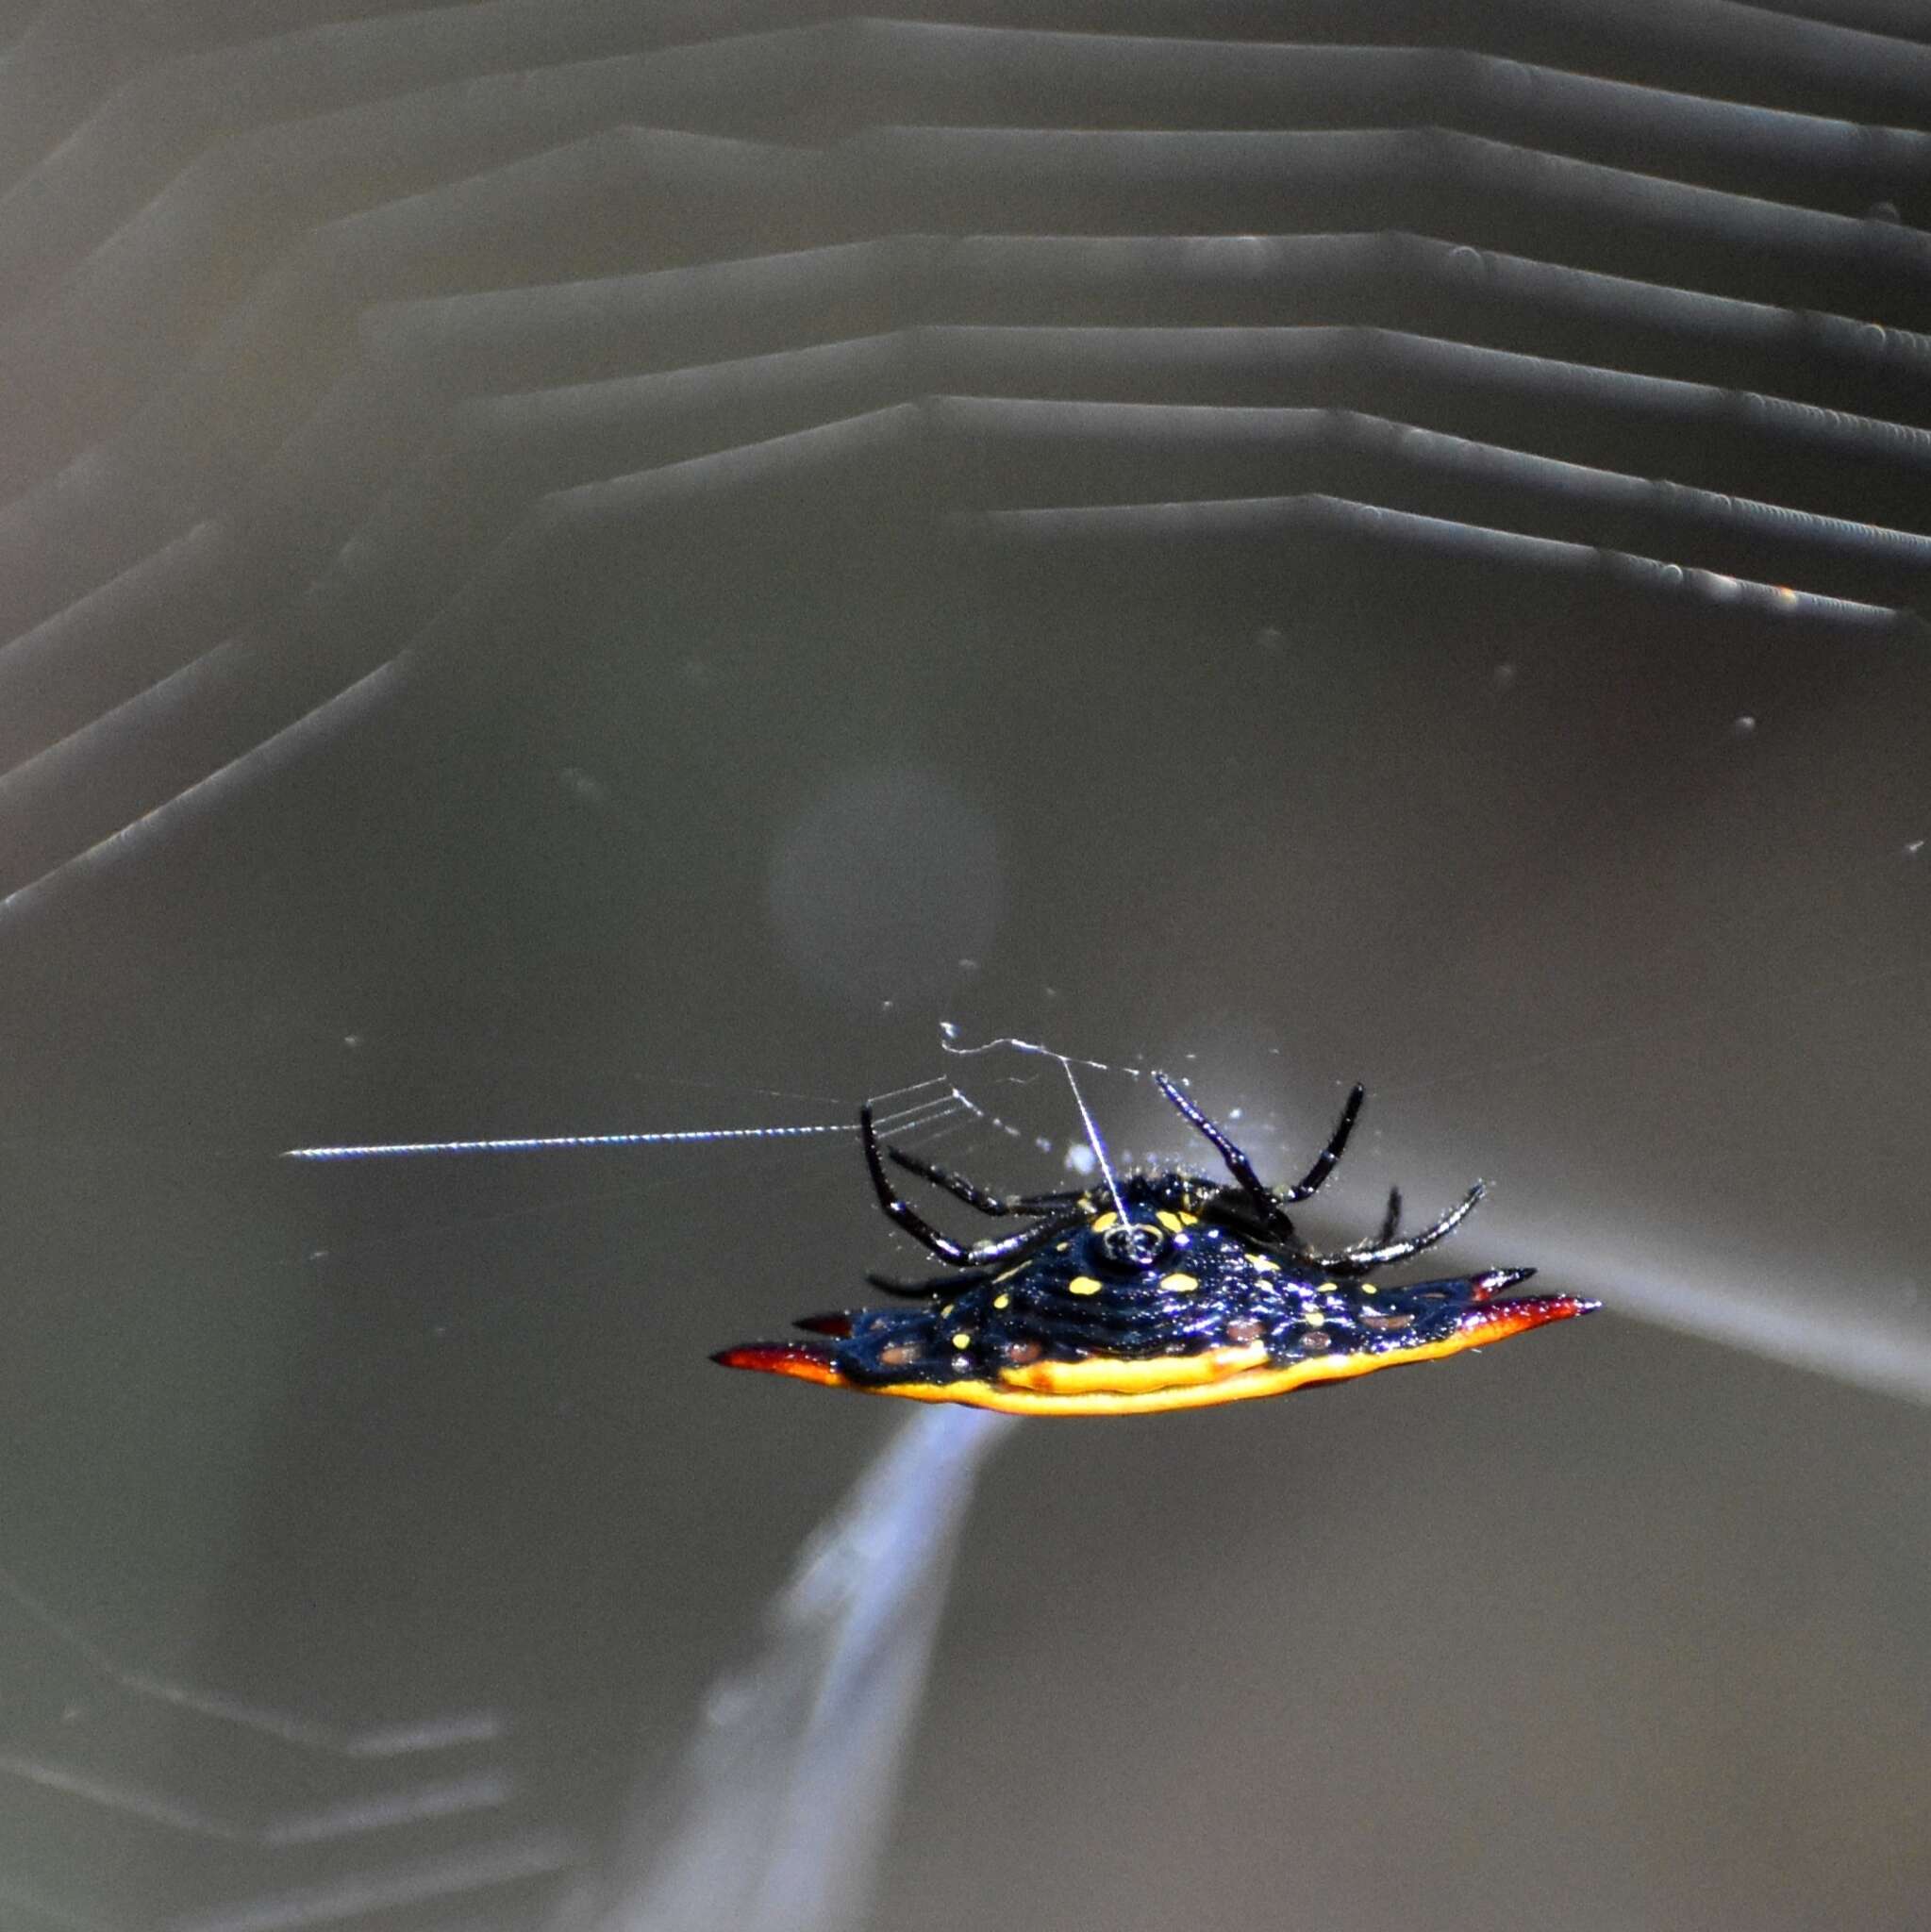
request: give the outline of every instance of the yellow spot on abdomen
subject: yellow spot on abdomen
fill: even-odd
[[[1278,1272],[1279,1264],[1271,1257],[1260,1254],[1252,1254],[1249,1257],[1252,1266],[1258,1272]]]
[[[1074,1278],[1069,1285],[1069,1291],[1074,1295],[1088,1296],[1099,1293],[1103,1284],[1095,1278],[1084,1276]]]
[[[957,1350],[965,1350],[970,1344],[972,1338],[969,1332],[961,1331],[953,1334],[951,1338],[953,1346]]]
[[[1198,1288],[1197,1278],[1185,1273],[1176,1272],[1161,1277],[1160,1286],[1167,1291],[1176,1292],[1190,1292]]]
[[[1184,1225],[1182,1218],[1177,1214],[1170,1210],[1159,1210],[1157,1215],[1157,1219],[1161,1225],[1170,1232],[1178,1233]]]
[[[1117,1213],[1109,1210],[1095,1218],[1090,1224],[1091,1232],[1104,1234],[1117,1224],[1119,1217]]]
[[[1002,1293],[994,1297],[992,1305],[995,1308],[1004,1309],[1010,1305],[1010,1295],[1007,1293]]]

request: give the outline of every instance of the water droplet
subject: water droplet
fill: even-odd
[[[1758,720],[1753,715],[1740,713],[1734,721],[1732,728],[1735,735],[1741,737],[1750,735],[1756,731]]]

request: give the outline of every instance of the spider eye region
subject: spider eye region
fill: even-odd
[[[1114,1273],[1140,1274],[1157,1266],[1167,1254],[1171,1240],[1164,1229],[1153,1222],[1124,1221],[1115,1215],[1104,1215],[1092,1224],[1092,1248],[1095,1260]]]

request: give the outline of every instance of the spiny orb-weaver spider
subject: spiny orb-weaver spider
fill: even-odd
[[[1480,1347],[1600,1306],[1573,1296],[1497,1298],[1535,1271],[1517,1267],[1394,1288],[1367,1280],[1369,1271],[1404,1261],[1445,1239],[1483,1197],[1482,1182],[1429,1228],[1400,1238],[1398,1190],[1374,1238],[1324,1255],[1301,1242],[1286,1209],[1317,1192],[1344,1151],[1365,1095],[1357,1085],[1324,1150],[1294,1187],[1270,1190],[1236,1143],[1164,1074],[1154,1074],[1159,1091],[1219,1154],[1233,1186],[1174,1170],[1123,1174],[1115,1187],[1003,1197],[878,1140],[869,1105],[858,1120],[865,1158],[883,1212],[954,1271],[913,1284],[867,1275],[876,1289],[926,1305],[916,1308],[864,1308],[806,1318],[794,1325],[826,1340],[746,1344],[716,1354],[719,1363],[878,1394],[1039,1415],[1140,1413],[1271,1395]],[[990,1217],[1028,1217],[1033,1224],[1016,1233],[964,1244],[937,1230],[893,1190],[885,1159]]]

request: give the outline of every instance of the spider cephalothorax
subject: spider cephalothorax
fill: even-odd
[[[860,1135],[874,1185],[886,1215],[952,1269],[935,1279],[907,1284],[870,1275],[873,1286],[924,1307],[866,1308],[807,1318],[796,1324],[824,1340],[745,1345],[720,1353],[719,1362],[875,1393],[1036,1414],[1129,1413],[1214,1404],[1341,1380],[1401,1363],[1439,1358],[1593,1309],[1598,1304],[1570,1296],[1500,1297],[1534,1271],[1508,1268],[1397,1288],[1369,1281],[1370,1271],[1405,1260],[1442,1241],[1482,1198],[1481,1183],[1430,1228],[1401,1238],[1397,1193],[1373,1239],[1324,1255],[1300,1241],[1287,1209],[1317,1191],[1345,1148],[1365,1093],[1355,1088],[1326,1147],[1295,1187],[1268,1189],[1240,1148],[1164,1074],[1153,1075],[1161,1092],[1223,1158],[1232,1186],[1176,1171],[1126,1174],[1106,1187],[1005,1198],[878,1141],[869,1107],[860,1113]],[[989,1216],[1027,1220],[1025,1228],[974,1243],[958,1242],[929,1224],[891,1185],[886,1159]]]

